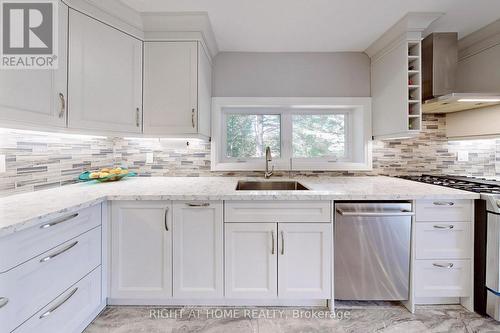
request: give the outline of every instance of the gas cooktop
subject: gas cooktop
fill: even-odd
[[[468,191],[485,194],[491,194],[500,195],[500,181],[488,180],[480,178],[469,177],[451,176],[443,176],[425,175],[418,176],[399,176],[398,178],[406,179],[424,183],[437,185],[461,190]]]

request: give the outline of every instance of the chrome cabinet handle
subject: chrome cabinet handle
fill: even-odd
[[[59,118],[63,118],[65,114],[66,108],[65,97],[63,93],[59,93],[59,97],[61,106],[60,109]]]
[[[140,110],[137,106],[136,111],[136,126],[139,127],[140,125]]]
[[[343,216],[361,216],[359,217],[368,216],[380,217],[391,216],[412,216],[416,213],[409,211],[404,210],[398,211],[374,212],[348,212],[338,208],[339,209],[336,209],[337,213],[338,213]]]
[[[192,123],[192,127],[195,128],[195,108],[192,108],[192,118],[191,116]]]
[[[271,232],[272,240],[272,253],[270,254],[274,255],[275,253],[275,236],[274,231]]]
[[[0,297],[0,308],[2,308],[7,305],[7,304],[9,301],[9,299],[5,297]]]
[[[40,316],[39,319],[42,319],[47,317],[50,315],[66,302],[78,291],[78,287],[73,290],[59,302],[57,304],[47,311]]]
[[[70,220],[77,217],[79,214],[80,213],[76,213],[62,218],[58,220],[45,224],[41,225],[40,228],[41,229],[45,229],[59,224]]]
[[[165,209],[164,216],[164,224],[166,231],[169,231],[167,219],[167,215],[168,215],[169,208],[168,207]]]
[[[453,202],[447,202],[441,201],[437,201],[432,203],[434,204],[432,205],[439,206],[453,206],[456,204]]]
[[[454,225],[446,225],[448,226],[440,225],[434,225],[433,228],[438,229],[453,229],[454,227]]]
[[[454,265],[453,263],[444,264],[441,264],[433,263],[433,266],[441,268],[445,268],[449,269],[455,266]]]
[[[78,244],[78,241],[76,241],[70,244],[58,251],[48,256],[41,259],[40,260],[41,263],[43,263],[53,259],[54,258],[69,250]]]
[[[187,206],[192,207],[206,207],[210,206],[210,203],[186,203]]]
[[[281,240],[282,238],[281,247],[281,255],[284,255],[285,251],[285,244],[284,237],[284,233],[285,232],[281,231]]]

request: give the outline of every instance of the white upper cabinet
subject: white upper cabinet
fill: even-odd
[[[142,129],[142,41],[70,8],[69,19],[69,79],[68,83],[69,91],[69,127],[84,130],[126,133],[141,133]]]
[[[409,137],[419,133],[421,126],[421,77],[420,40],[411,40],[403,39],[372,59],[371,74],[373,125],[373,134],[376,138],[385,139],[403,137]]]
[[[212,71],[210,61],[201,44],[195,41],[153,41],[145,42],[144,51],[145,56],[144,65],[144,134],[149,135],[171,136],[191,134],[200,134],[204,136],[210,136],[211,79]]]
[[[420,132],[422,123],[422,104],[421,100],[422,90],[421,42],[422,34],[442,13],[434,12],[409,12],[368,47],[365,52],[371,59],[371,84],[373,123],[373,136],[377,139],[385,139],[406,138],[414,136]]]
[[[213,299],[223,297],[223,229],[222,202],[211,201],[207,202],[187,202],[175,201],[173,205],[173,297],[179,299],[209,298]]]
[[[32,69],[13,69],[0,71],[0,120],[3,125],[7,125],[37,128],[54,127],[65,127],[67,115],[66,108],[66,88],[67,64],[66,60],[68,7],[59,1],[58,15],[59,19],[58,26],[58,48],[59,68],[54,70]]]

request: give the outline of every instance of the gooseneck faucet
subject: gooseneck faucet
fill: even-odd
[[[264,178],[266,179],[268,179],[273,175],[274,167],[273,165],[271,171],[269,171],[269,162],[271,162],[272,161],[271,150],[269,146],[266,147],[265,156],[265,171]]]

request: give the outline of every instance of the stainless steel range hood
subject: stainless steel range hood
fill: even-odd
[[[480,108],[493,105],[500,104],[500,93],[492,93],[484,92],[478,93],[456,92],[456,74],[458,62],[458,33],[433,33],[426,37],[422,42],[422,98],[424,102],[422,108],[423,113],[447,113]]]

